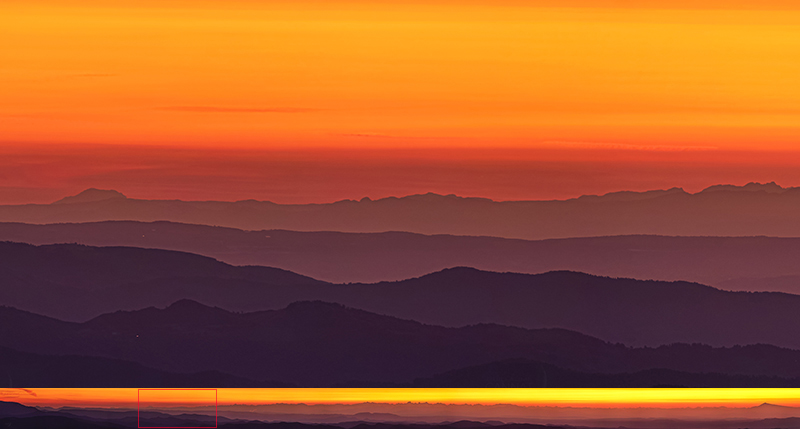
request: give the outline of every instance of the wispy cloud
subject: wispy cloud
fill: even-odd
[[[284,107],[256,108],[244,107],[198,106],[171,106],[158,109],[158,110],[162,110],[184,112],[213,113],[303,113],[316,112],[323,109],[304,108]]]
[[[688,151],[710,151],[717,150],[720,148],[713,146],[698,146],[676,145],[642,145],[618,143],[591,142],[579,141],[546,141],[541,144],[545,146],[555,147],[585,149],[605,149],[618,150],[641,151],[681,152]]]
[[[347,137],[364,138],[387,139],[419,140],[435,140],[444,138],[442,137],[414,136],[403,136],[386,134],[363,132],[365,133],[346,133],[330,134],[336,136]]]
[[[341,136],[348,137],[371,138],[398,138],[397,136],[381,134],[371,133],[346,133],[344,134],[338,134]]]
[[[114,77],[119,76],[115,74],[103,73],[82,73],[80,74],[75,74],[69,75],[69,77],[84,78],[97,78],[110,77]]]
[[[6,389],[0,389],[0,397],[7,398],[20,398],[20,392],[24,392],[31,396],[38,397],[38,396],[33,390],[22,388],[10,388]]]

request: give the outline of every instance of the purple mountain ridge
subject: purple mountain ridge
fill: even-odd
[[[22,309],[70,321],[84,321],[103,313],[154,306],[163,307],[178,300],[189,299],[234,311],[276,310],[297,301],[320,300],[425,323],[453,327],[482,323],[491,323],[528,328],[561,328],[577,331],[609,341],[638,346],[655,346],[679,342],[727,346],[762,343],[800,349],[800,338],[794,334],[800,330],[800,296],[782,293],[729,292],[690,282],[641,281],[632,279],[601,277],[564,270],[535,275],[491,272],[462,267],[449,269],[397,282],[331,284],[278,269],[252,266],[236,267],[208,258],[187,253],[150,249],[69,245],[34,246],[16,243],[0,243],[0,277],[4,283],[0,296],[0,303]]]
[[[282,309],[238,314],[183,299],[163,309],[154,308],[105,314],[82,324],[64,322],[6,307],[0,307],[0,345],[29,354],[93,356],[95,366],[104,359],[119,359],[163,371],[178,373],[222,372],[244,379],[271,380],[313,387],[383,383],[408,383],[423,376],[418,386],[449,386],[485,381],[487,369],[495,372],[494,381],[509,380],[508,375],[518,374],[540,387],[548,384],[541,371],[550,372],[553,384],[594,386],[635,381],[693,379],[689,373],[706,373],[695,378],[712,384],[734,382],[746,387],[765,386],[785,387],[798,385],[800,351],[764,345],[724,348],[715,348],[698,344],[674,344],[653,348],[632,348],[562,329],[525,329],[489,324],[448,328],[385,316],[320,301],[294,303]],[[792,378],[792,383],[763,377]],[[65,359],[65,364],[81,362]]]
[[[261,265],[280,268],[330,282],[373,282],[402,280],[457,266],[466,266],[491,271],[535,274],[557,270],[579,271],[595,275],[673,281],[679,280],[692,281],[730,290],[800,292],[800,238],[758,237],[701,237],[623,236],[536,240],[527,240],[445,235],[427,235],[399,232],[371,233],[307,232],[277,230],[247,231],[230,228],[160,222],[109,221],[96,223],[36,225],[0,222],[0,239],[35,244],[76,243],[98,246],[129,246],[184,251],[211,257],[233,265]]]

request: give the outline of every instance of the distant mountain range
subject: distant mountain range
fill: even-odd
[[[142,412],[140,416],[134,411],[109,411],[70,409],[43,411],[13,403],[0,402],[0,423],[3,427],[23,429],[33,428],[86,429],[115,429],[145,427],[216,427],[230,429],[494,429],[563,429],[575,427],[591,428],[596,427],[614,428],[619,427],[634,427],[650,429],[671,429],[677,427],[692,429],[738,429],[744,427],[757,429],[790,428],[800,428],[800,418],[727,418],[723,415],[718,419],[638,419],[634,418],[600,419],[580,419],[573,421],[556,420],[556,424],[506,423],[496,420],[485,421],[455,420],[451,409],[448,421],[439,420],[435,422],[392,420],[386,422],[367,420],[336,421],[325,424],[293,422],[289,420],[266,421],[235,419],[198,414],[179,414],[160,412]],[[13,416],[3,416],[2,411],[14,405],[25,409],[25,414]],[[624,411],[619,409],[611,409],[618,414]],[[357,416],[368,419],[371,415]],[[721,410],[730,413],[732,409]],[[751,412],[759,410],[747,409]]]
[[[158,427],[216,427],[221,424],[225,427],[231,424],[248,424],[243,420],[234,420],[223,417],[217,417],[213,415],[193,414],[171,414],[159,412],[133,410],[129,411],[109,411],[83,410],[78,408],[70,410],[42,410],[35,407],[24,406],[17,403],[0,401],[0,427],[19,429],[112,429]],[[296,424],[282,429],[308,427],[307,425]],[[341,429],[334,426],[327,426],[331,429]],[[248,426],[232,426],[243,429]]]
[[[141,200],[128,198],[117,191],[90,189],[52,204],[0,205],[0,221],[35,223],[87,222],[111,220],[166,221],[231,227],[249,230],[278,229],[309,231],[375,232],[400,231],[433,234],[469,235],[532,239],[641,234],[696,236],[741,236],[762,235],[800,238],[800,225],[796,215],[800,210],[800,188],[782,188],[774,183],[762,184],[752,183],[745,186],[718,185],[692,195],[679,188],[661,191],[612,193],[602,196],[586,196],[566,201],[521,201],[499,202],[486,199],[430,194],[372,200],[365,198],[359,201],[348,200],[325,204],[288,205],[250,200],[234,202],[188,202],[173,200]]]
[[[150,308],[129,312],[110,313],[81,324],[65,322],[6,307],[0,309],[0,347],[54,357],[27,356],[28,362],[18,364],[31,369],[56,363],[56,356],[71,355],[79,357],[61,358],[60,371],[77,368],[90,379],[81,384],[119,387],[137,375],[153,384],[157,371],[139,369],[128,361],[161,371],[186,375],[168,375],[177,383],[219,381],[250,386],[249,380],[268,380],[308,387],[341,386],[490,386],[504,383],[537,387],[619,386],[630,387],[673,385],[709,386],[800,387],[800,352],[766,345],[725,348],[717,348],[696,344],[676,344],[654,348],[632,348],[561,329],[532,330],[496,325],[477,325],[455,329],[428,325],[321,302],[299,302],[281,310],[246,313],[234,313],[184,300],[163,309]],[[127,370],[136,370],[125,376],[113,373],[114,369]],[[14,359],[14,351],[3,354]]]
[[[370,233],[302,232],[278,230],[246,231],[230,228],[162,222],[107,221],[94,223],[41,225],[14,223],[0,223],[0,239],[35,244],[76,243],[98,246],[130,246],[176,250],[200,254],[234,265],[263,265],[285,269],[323,280],[335,282],[371,282],[401,280],[457,266],[465,266],[499,272],[540,273],[556,270],[578,271],[596,275],[642,279],[694,281],[725,289],[735,290],[800,292],[800,238],[752,237],[698,237],[622,236],[542,240],[534,241],[485,237],[416,234],[401,232]]]
[[[346,429],[360,422],[429,423],[451,422],[455,419],[463,419],[497,425],[503,422],[567,425],[572,427],[643,428],[699,428],[720,427],[721,421],[736,429],[759,426],[756,421],[768,419],[772,422],[772,427],[790,427],[789,422],[800,415],[800,408],[763,403],[753,407],[721,406],[697,407],[693,404],[677,408],[647,407],[614,408],[577,406],[562,407],[537,405],[531,406],[504,404],[468,404],[412,403],[408,402],[395,404],[377,403],[333,404],[273,404],[251,405],[220,405],[217,410],[221,416],[236,419],[275,421],[296,421],[310,423],[338,423]],[[182,408],[174,411],[199,412],[198,408]],[[213,412],[209,407],[204,409]]]
[[[235,267],[205,257],[173,251],[117,247],[94,247],[78,245],[35,246],[16,243],[0,243],[0,277],[4,286],[0,291],[0,303],[69,321],[83,321],[103,313],[154,306],[163,307],[185,298],[235,311],[252,311],[282,308],[295,301],[320,300],[425,323],[454,327],[480,323],[491,323],[528,328],[565,328],[611,341],[637,346],[654,346],[679,342],[727,346],[762,343],[800,349],[800,318],[800,296],[781,293],[728,292],[695,283],[646,281],[600,277],[574,272],[553,272],[536,275],[488,272],[467,268],[454,268],[403,281],[371,284],[330,284],[282,270],[262,267]]]
[[[490,405],[411,403],[390,404],[373,402],[352,404],[259,404],[220,405],[216,407],[178,407],[156,408],[140,413],[144,419],[175,417],[192,419],[206,427],[216,413],[220,424],[250,422],[291,422],[321,424],[317,429],[332,428],[351,429],[359,426],[363,429],[377,423],[390,423],[394,429],[426,429],[432,426],[459,429],[482,429],[516,423],[527,423],[589,428],[594,427],[616,428],[631,427],[654,429],[672,429],[676,427],[696,429],[713,428],[721,429],[758,428],[790,428],[800,426],[798,408],[763,403],[753,407],[726,407],[722,406],[665,408],[608,408],[525,406],[504,404]],[[87,421],[111,422],[137,427],[137,411],[123,408],[110,409],[65,407],[55,408],[42,407],[38,409],[11,402],[0,402],[0,416],[30,417],[37,416],[58,416]],[[274,428],[290,429],[292,423],[284,423]],[[386,428],[385,424],[374,427]],[[527,427],[521,424],[517,429]]]

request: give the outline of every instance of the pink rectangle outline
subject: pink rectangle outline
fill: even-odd
[[[216,429],[218,426],[218,390],[210,388],[187,388],[183,389],[179,388],[141,388],[137,390],[137,428],[142,429]],[[140,392],[143,390],[182,390],[195,391],[202,390],[209,391],[213,390],[215,393],[215,426],[211,427],[212,426],[189,427],[185,426],[173,427],[149,427],[151,426],[142,427],[140,421]]]

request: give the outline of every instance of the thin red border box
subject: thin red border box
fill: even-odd
[[[137,390],[137,428],[142,429],[216,429],[218,426],[218,390],[210,388],[141,388]],[[141,426],[140,419],[140,392],[143,390],[152,390],[161,391],[168,390],[172,391],[176,390],[185,391],[199,391],[197,390],[211,391],[215,391],[215,426],[203,426],[195,427],[181,426],[175,427]]]

